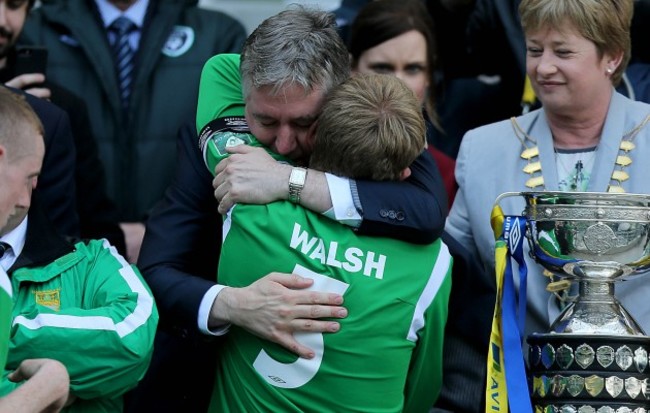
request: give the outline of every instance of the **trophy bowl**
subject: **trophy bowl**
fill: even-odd
[[[526,235],[530,249],[530,256],[540,265],[578,290],[575,297],[552,324],[550,333],[533,333],[527,338],[528,348],[527,357],[531,396],[536,412],[615,413],[646,413],[650,411],[650,339],[614,296],[615,282],[636,276],[650,269],[650,195],[617,193],[544,192],[513,192],[500,195],[497,201],[510,196],[523,197],[525,201]]]
[[[577,333],[627,335],[644,335],[643,331],[616,299],[614,295],[614,282],[638,275],[650,269],[650,195],[633,194],[582,192],[520,192],[526,202],[525,215],[528,227],[527,235],[530,245],[531,254],[537,263],[558,276],[578,283],[578,295],[574,302],[568,306],[553,324],[550,330],[560,333]]]

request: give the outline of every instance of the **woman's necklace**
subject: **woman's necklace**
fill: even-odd
[[[598,146],[577,150],[564,150],[555,148],[555,154],[558,176],[558,186],[560,191],[586,191],[591,174],[596,153]]]
[[[541,188],[541,190],[546,190],[541,164],[539,160],[539,150],[536,140],[527,134],[520,126],[513,116],[511,120],[515,134],[522,144],[524,148],[520,156],[527,161],[527,164],[522,170],[531,177],[525,182],[525,186],[531,189]],[[630,131],[624,134],[619,145],[619,154],[616,159],[614,171],[610,179],[607,192],[625,192],[621,185],[625,181],[629,179],[629,174],[624,170],[632,163],[632,159],[628,155],[635,147],[633,141],[638,133],[650,120],[650,115],[647,115],[643,121]]]

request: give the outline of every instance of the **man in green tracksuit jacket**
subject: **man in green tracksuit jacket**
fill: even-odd
[[[13,221],[0,238],[11,245],[14,260],[7,271],[11,278],[14,308],[7,363],[0,387],[0,395],[5,395],[18,386],[7,379],[7,374],[16,368],[23,359],[41,357],[59,360],[67,367],[70,377],[70,392],[74,401],[64,412],[118,412],[122,410],[122,394],[135,386],[147,370],[153,349],[153,341],[158,319],[158,315],[152,294],[135,267],[128,264],[106,240],[95,240],[71,244],[57,235],[41,211],[37,199],[33,199],[28,218],[26,209],[11,217]]]
[[[292,203],[282,201],[264,205],[234,205],[224,223],[224,238],[219,267],[219,282],[227,286],[242,287],[273,271],[298,274],[315,280],[312,289],[343,294],[350,315],[341,321],[341,332],[331,335],[301,333],[299,341],[315,350],[314,359],[303,359],[236,326],[232,326],[221,353],[210,408],[210,412],[267,411],[306,411],[427,412],[434,403],[442,386],[442,347],[451,282],[451,256],[440,239],[429,245],[416,245],[385,238],[359,236],[349,228]],[[418,104],[407,86],[394,77],[374,75],[352,78],[328,96],[319,120],[310,167],[349,177],[379,180],[405,178],[404,172],[424,147],[424,125]],[[241,88],[237,93],[239,55],[221,55],[208,60],[202,76],[196,127],[203,130],[199,141],[209,170],[225,155],[223,147],[238,141],[259,145],[248,132],[241,108]],[[212,116],[218,117],[205,128],[200,119],[208,120]]]
[[[44,45],[48,50],[47,79],[63,86],[87,102],[92,129],[98,142],[99,155],[106,169],[108,194],[118,205],[121,222],[142,222],[150,209],[162,196],[173,175],[176,153],[176,135],[181,125],[193,119],[201,68],[208,58],[219,53],[239,53],[246,36],[245,30],[239,22],[223,13],[197,8],[198,0],[141,0],[124,2],[91,0],[41,0],[41,6],[31,11],[18,44]],[[140,10],[139,40],[135,60],[135,68],[129,108],[126,113],[121,106],[112,50],[109,43],[107,27],[114,15],[102,14],[105,6],[99,3],[128,4],[127,16]]]

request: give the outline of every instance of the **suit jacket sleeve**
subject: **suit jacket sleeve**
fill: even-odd
[[[160,202],[153,210],[147,222],[147,228],[140,254],[138,265],[157,300],[160,316],[160,325],[167,330],[184,336],[189,333],[200,334],[197,321],[198,310],[202,299],[207,290],[215,284],[221,243],[222,216],[217,212],[218,205],[212,193],[211,175],[203,163],[198,148],[198,140],[193,121],[187,124],[181,129],[178,139],[178,160],[175,178]]]
[[[360,180],[356,182],[356,188],[360,205],[356,206],[362,210],[363,220],[359,228],[359,233],[365,235],[389,237],[415,243],[431,243],[442,234],[447,214],[447,198],[439,170],[432,157],[427,151],[423,152],[411,166],[411,175],[407,180],[399,182],[380,182]]]

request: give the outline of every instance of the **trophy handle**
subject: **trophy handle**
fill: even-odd
[[[525,194],[522,192],[504,192],[498,196],[494,202],[495,205],[499,205],[500,207],[499,203],[504,199],[509,197],[522,196]]]

